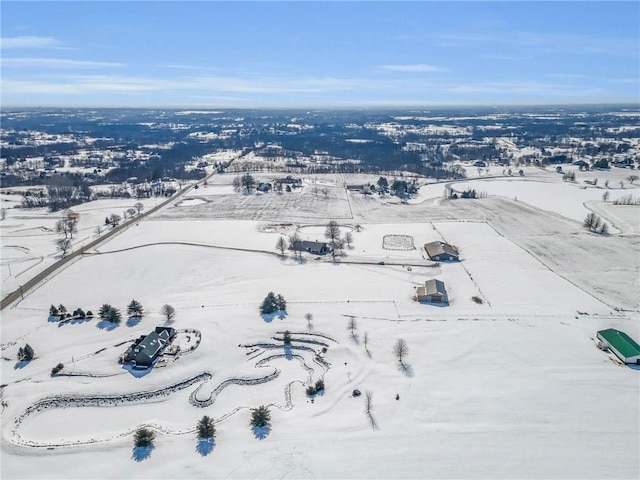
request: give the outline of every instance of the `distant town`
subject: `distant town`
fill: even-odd
[[[439,179],[462,179],[469,173],[459,163],[470,162],[475,174],[515,174],[521,166],[557,167],[566,164],[576,165],[582,170],[637,167],[640,160],[640,110],[629,106],[595,106],[591,107],[505,108],[471,109],[319,111],[75,109],[4,110],[1,114],[0,145],[1,149],[0,170],[2,187],[42,187],[29,190],[24,202],[25,208],[46,206],[59,210],[100,196],[145,198],[172,194],[186,182],[202,179],[210,172],[284,172],[290,174],[335,173],[412,174]],[[109,188],[93,188],[107,183]]]

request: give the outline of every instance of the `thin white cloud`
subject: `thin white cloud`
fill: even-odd
[[[0,49],[18,49],[41,48],[59,48],[63,46],[60,41],[52,37],[32,36],[19,36],[15,37],[4,37],[0,38]]]
[[[390,65],[380,65],[378,68],[382,70],[397,72],[405,72],[409,73],[418,72],[442,72],[447,70],[442,67],[437,66],[428,64],[392,64]]]
[[[637,78],[618,78],[608,79],[608,81],[612,83],[627,84],[640,84],[640,78],[636,77]]]
[[[15,67],[60,68],[101,68],[105,67],[109,68],[118,67],[124,67],[126,64],[111,62],[104,62],[77,60],[54,58],[15,57],[5,57],[1,59],[2,67]]]
[[[602,88],[531,81],[514,82],[488,82],[473,84],[463,84],[450,86],[445,90],[449,93],[458,94],[499,94],[504,96],[513,95],[525,95],[531,97],[602,97],[611,93]]]
[[[533,58],[531,55],[517,55],[501,54],[495,53],[497,54],[492,54],[484,55],[482,58],[493,60],[516,61],[527,61]]]

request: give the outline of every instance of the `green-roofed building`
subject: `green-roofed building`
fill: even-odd
[[[630,364],[640,364],[640,345],[625,333],[615,329],[605,329],[597,332],[597,337],[605,348],[606,346],[610,350],[625,363]]]

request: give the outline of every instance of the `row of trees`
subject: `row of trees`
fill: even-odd
[[[56,306],[52,304],[50,308],[49,313],[50,317],[56,317],[60,320],[71,319],[80,319],[93,318],[93,314],[91,310],[85,312],[82,308],[78,307],[71,313],[67,311],[66,307],[62,304]]]
[[[217,433],[213,419],[205,414],[198,422],[196,426],[196,435],[199,440],[213,440]],[[250,425],[255,428],[263,428],[270,425],[271,419],[269,408],[263,405],[251,410],[251,416]],[[134,434],[134,446],[138,448],[143,447],[153,447],[156,436],[155,432],[149,428],[145,427],[139,427]]]
[[[331,248],[332,255],[335,257],[335,249],[338,248],[342,249],[346,243],[350,247],[353,242],[353,234],[348,230],[341,239],[341,232],[339,224],[335,221],[331,220],[326,226],[324,235],[329,241]],[[276,243],[276,248],[280,251],[282,256],[284,256],[284,252],[290,248],[293,250],[296,255],[300,256],[303,250],[302,244],[302,240],[296,231],[290,236],[288,242],[285,237],[280,236]]]
[[[74,310],[73,314],[69,313],[63,304],[56,306],[52,304],[49,311],[50,317],[58,317],[60,320],[70,318],[80,319],[93,318],[93,314],[90,310],[85,313],[80,307]],[[114,323],[120,323],[122,319],[122,315],[119,309],[105,302],[98,311],[98,317],[102,320],[108,321]],[[146,314],[141,303],[134,299],[127,305],[126,312],[129,318],[141,318]],[[163,317],[168,321],[172,320],[175,316],[176,312],[175,308],[170,305],[166,304],[161,307],[160,312]]]
[[[198,422],[196,428],[196,435],[199,440],[207,440],[215,438],[216,432],[214,421],[205,414]],[[146,447],[153,446],[156,435],[152,430],[146,427],[139,427],[134,434],[134,447]]]
[[[597,215],[592,212],[590,212],[585,218],[583,226],[593,233],[606,234],[609,232],[608,224],[604,221]]]

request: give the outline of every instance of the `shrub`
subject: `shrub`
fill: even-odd
[[[58,363],[51,371],[51,375],[53,376],[60,372],[64,367],[65,366],[61,363]]]

